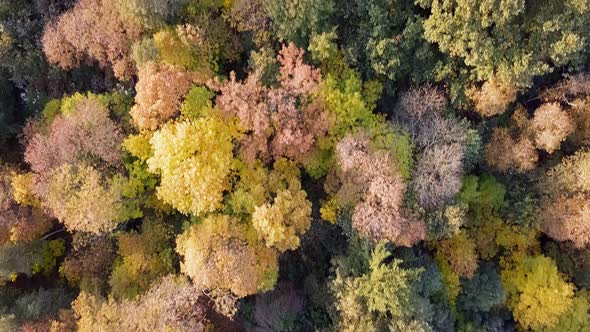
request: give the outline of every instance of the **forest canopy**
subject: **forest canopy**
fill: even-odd
[[[590,3],[586,0],[152,0],[0,0],[0,331],[46,332],[94,331],[301,331],[482,332],[487,331],[590,332]]]

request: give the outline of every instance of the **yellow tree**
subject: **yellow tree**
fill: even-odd
[[[511,268],[502,271],[502,281],[508,296],[507,306],[513,311],[514,318],[523,328],[537,330],[554,325],[558,322],[561,316],[569,310],[572,304],[574,292],[574,286],[566,282],[552,259],[544,256],[527,256],[517,261]]]
[[[176,251],[184,258],[181,264],[181,271],[192,279],[195,285],[208,289],[221,289],[230,291],[239,297],[244,297],[258,292],[272,289],[276,281],[278,269],[278,259],[277,252],[258,241],[256,232],[250,225],[241,223],[235,218],[225,215],[211,215],[200,223],[193,225],[177,238],[177,246]]]
[[[195,120],[169,123],[153,134],[150,141],[153,149],[153,155],[147,161],[149,171],[161,175],[161,181],[157,191],[158,197],[166,203],[170,204],[181,213],[199,215],[221,208],[224,191],[230,189],[229,175],[234,163],[232,140],[235,136],[234,128],[231,124],[216,117],[209,117]]]

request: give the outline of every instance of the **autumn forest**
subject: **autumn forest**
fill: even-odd
[[[286,332],[306,331],[329,332],[590,332],[590,0],[0,0],[0,331],[42,332],[211,331]]]

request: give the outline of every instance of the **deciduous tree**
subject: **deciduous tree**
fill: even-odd
[[[234,161],[232,140],[236,137],[232,125],[217,117],[209,117],[195,120],[169,123],[153,134],[150,141],[153,148],[153,155],[147,161],[149,170],[161,176],[160,184],[157,188],[157,195],[163,201],[170,204],[182,213],[200,215],[221,208],[224,191],[230,189],[229,176]]]
[[[509,308],[511,308],[515,319],[523,328],[530,328],[535,330],[553,326],[558,323],[560,317],[568,311],[573,304],[574,287],[565,281],[552,259],[542,256],[528,256],[516,262],[514,267],[502,271],[502,281],[507,294]]]
[[[273,288],[277,277],[278,261],[277,252],[258,241],[256,232],[251,226],[241,223],[236,219],[226,215],[211,215],[200,223],[192,226],[184,233],[177,238],[177,252],[184,257],[181,267],[182,272],[191,277],[195,285],[208,289],[221,288],[232,292],[239,297],[243,297],[268,290]]]
[[[128,80],[135,71],[135,67],[130,54],[132,42],[140,38],[143,28],[134,21],[124,19],[116,9],[113,2],[105,0],[79,0],[73,8],[60,16],[58,20],[47,25],[43,36],[43,48],[49,62],[57,64],[66,70],[78,67],[81,63],[96,61],[103,68],[110,67],[118,79]]]

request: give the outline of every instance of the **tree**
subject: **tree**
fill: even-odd
[[[543,329],[543,331],[552,332],[564,331],[581,332],[590,329],[590,318],[588,314],[590,307],[590,302],[587,291],[579,291],[573,299],[573,304],[569,310],[560,317],[558,323],[551,327]]]
[[[590,165],[590,150],[582,149],[577,151],[574,155],[563,158],[559,164],[549,170],[546,175],[545,184],[547,191],[552,192],[561,192],[565,191],[570,192],[586,192],[590,193],[590,178],[588,172]]]
[[[566,157],[557,165],[548,171],[542,185],[545,194],[540,214],[542,230],[551,237],[559,241],[571,241],[576,248],[584,248],[590,241],[590,226],[587,221],[590,215],[590,205],[587,200],[590,193],[590,182],[587,175],[588,169],[587,163],[589,154],[586,149],[577,151],[574,155]]]
[[[530,171],[535,167],[539,157],[533,141],[526,137],[520,137],[514,138],[509,129],[505,128],[498,127],[494,128],[490,142],[486,145],[485,152],[485,157],[488,164],[493,167],[501,171],[505,171],[514,170],[519,172]]]
[[[296,320],[299,314],[303,312],[305,304],[305,300],[301,291],[297,289],[292,285],[288,284],[281,284],[271,292],[267,292],[256,297],[254,312],[255,329],[278,331],[289,331],[296,328]]]
[[[336,148],[336,160],[338,168],[335,178],[336,186],[332,188],[329,181],[326,185],[326,191],[332,194],[341,208],[353,207],[352,225],[362,236],[376,242],[383,240],[388,240],[401,245],[410,246],[414,243],[424,238],[425,232],[424,223],[406,211],[401,208],[402,201],[405,189],[405,184],[397,168],[386,151],[380,150],[372,151],[372,145],[368,138],[362,132],[354,136],[347,136],[340,141]]]
[[[121,144],[123,140],[123,135],[118,125],[109,118],[107,109],[95,97],[83,97],[72,104],[71,111],[58,115],[51,123],[46,134],[41,131],[36,132],[28,141],[24,157],[26,162],[30,165],[32,170],[43,177],[49,175],[52,171],[65,164],[73,165],[79,162],[91,163],[97,166],[117,166],[120,162],[122,155]]]
[[[453,270],[456,273],[461,277],[469,279],[473,278],[478,267],[478,256],[476,250],[476,244],[465,232],[460,232],[447,239],[443,240],[438,243],[437,254],[446,259]]]
[[[515,101],[517,94],[517,90],[513,87],[503,84],[492,78],[484,83],[481,88],[470,91],[471,97],[474,103],[475,111],[485,117],[490,117],[504,113],[510,104]]]
[[[173,233],[171,227],[158,220],[146,219],[142,225],[140,233],[135,232],[123,233],[118,236],[119,258],[118,262],[114,265],[112,273],[110,277],[111,293],[115,298],[133,298],[148,290],[151,283],[156,280],[165,275],[173,272],[173,262],[174,264],[173,249],[171,243]]]
[[[436,145],[424,151],[420,156],[414,170],[412,186],[421,205],[427,208],[439,207],[450,201],[460,190],[462,185],[464,148],[458,144],[452,144],[444,145]]]
[[[584,61],[584,51],[588,45],[584,34],[590,18],[590,12],[587,6],[579,2],[571,1],[560,3],[549,1],[538,1],[531,5],[523,1],[515,0],[500,2],[453,0],[422,0],[417,3],[431,12],[424,22],[424,35],[427,40],[437,44],[441,51],[452,57],[462,60],[474,77],[481,82],[495,79],[508,86],[523,87],[530,86],[534,77],[552,72],[556,68],[567,65],[576,65]],[[548,26],[554,27],[550,29],[542,28]]]
[[[77,287],[82,291],[95,294],[99,294],[106,290],[108,285],[107,281],[116,255],[116,249],[113,241],[110,235],[103,235],[97,236],[92,234],[78,232],[73,235],[72,245],[72,249],[66,256],[59,269],[60,275],[64,277],[70,286]]]
[[[512,311],[515,319],[523,328],[536,330],[553,326],[558,323],[560,317],[570,309],[573,303],[574,287],[565,281],[552,260],[544,256],[528,256],[516,262],[514,266],[501,272],[502,280],[507,296],[507,305]]]
[[[506,187],[494,177],[488,174],[483,174],[479,176],[469,175],[464,178],[462,190],[458,195],[458,199],[469,206],[469,213],[476,218],[477,222],[486,221],[498,215],[500,209],[505,203]]]
[[[311,203],[307,200],[305,191],[295,188],[289,188],[289,190],[279,191],[272,204],[265,204],[261,206],[257,206],[252,216],[253,225],[268,247],[274,247],[282,252],[288,250],[294,250],[299,247],[300,243],[299,236],[306,232],[309,228],[311,221]]]
[[[182,7],[184,5],[189,2],[186,0],[166,0],[162,1],[158,0],[122,0],[124,1],[119,1],[115,4],[116,8],[124,20],[140,23],[147,30],[157,28],[176,18]]]
[[[228,290],[239,297],[243,297],[268,290],[273,288],[277,278],[278,262],[277,252],[258,241],[256,232],[251,226],[241,223],[237,219],[224,215],[210,215],[200,223],[193,225],[184,233],[177,238],[177,246],[176,251],[185,258],[181,264],[181,271],[192,279],[195,285],[206,289],[214,289],[218,288]]]
[[[195,75],[170,65],[147,62],[138,71],[139,80],[136,87],[137,93],[135,99],[136,103],[131,110],[130,114],[136,126],[140,129],[155,130],[168,121],[177,115],[184,96],[190,89],[195,80]]]
[[[551,237],[559,241],[572,241],[577,248],[584,248],[590,241],[590,225],[588,221],[590,217],[590,208],[589,195],[580,194],[573,196],[568,196],[563,194],[555,193],[553,197],[546,199],[542,208],[540,215],[542,230]]]
[[[506,298],[499,273],[492,263],[484,263],[479,266],[478,270],[473,278],[467,280],[463,283],[462,290],[457,302],[462,309],[472,312],[489,312],[494,308],[498,308],[503,305]]]
[[[561,142],[565,140],[569,134],[573,132],[575,128],[574,122],[573,121],[567,112],[563,111],[558,103],[553,103],[549,104],[544,104],[535,111],[532,123],[532,127],[535,132],[535,141],[538,148],[546,150],[549,154],[560,148]]]
[[[224,192],[230,188],[229,177],[234,161],[232,140],[236,137],[233,125],[217,117],[210,117],[169,123],[154,133],[150,141],[153,149],[153,154],[147,161],[149,171],[161,175],[160,184],[157,188],[157,195],[163,201],[170,204],[180,212],[186,214],[202,215],[220,208]]]
[[[124,220],[123,208],[121,195],[116,186],[109,185],[108,181],[93,167],[84,165],[72,165],[64,164],[52,174],[47,184],[47,191],[44,197],[44,203],[59,220],[70,230],[88,232],[97,234],[113,230],[119,222]]]
[[[387,329],[388,325],[398,321],[409,324],[421,319],[417,317],[418,310],[414,306],[419,300],[419,295],[415,293],[413,285],[418,279],[422,270],[418,269],[405,269],[400,266],[402,262],[398,259],[390,260],[391,255],[385,247],[384,243],[380,243],[371,255],[367,272],[360,274],[348,274],[346,270],[336,267],[336,277],[330,282],[330,289],[335,298],[336,322],[336,329],[343,331],[378,331]],[[428,327],[426,322],[419,323],[424,324]]]
[[[331,0],[327,2],[323,1],[313,0],[294,1],[292,0],[278,2],[270,0],[262,0],[265,9],[267,14],[271,20],[274,30],[278,38],[282,42],[293,42],[301,46],[305,45],[311,36],[315,33],[320,33],[327,30],[330,16],[334,9],[334,4]]]
[[[140,38],[143,28],[133,20],[127,20],[120,16],[113,3],[105,0],[79,0],[73,8],[60,16],[58,20],[47,25],[43,37],[43,49],[49,62],[56,64],[67,70],[80,66],[84,62],[97,61],[100,67],[104,68],[111,67],[116,77],[123,80],[128,80],[136,72],[130,53],[132,42]]]
[[[264,8],[264,0],[238,0],[232,1],[227,13],[227,19],[232,27],[239,31],[243,31],[252,32],[254,35],[254,40],[258,45],[270,42],[271,34],[271,22]]]
[[[335,11],[338,24],[337,28],[344,55],[348,62],[357,66],[364,76],[384,78],[398,82],[405,82],[409,81],[414,84],[420,84],[434,78],[434,71],[435,63],[439,55],[436,50],[424,37],[423,19],[419,16],[412,3],[398,0],[356,0],[348,3],[336,2]]]
[[[38,203],[37,198],[30,198],[28,184],[23,186],[15,185],[15,178],[20,178],[15,171],[6,166],[0,165],[0,243],[11,242],[15,243],[20,242],[29,242],[38,239],[43,234],[50,230],[52,226],[51,219],[43,213],[39,205],[32,207],[27,206],[23,203],[29,199],[34,203]]]
[[[283,47],[279,54],[278,59],[281,65],[278,81],[280,85],[275,88],[264,87],[260,81],[262,72],[256,71],[249,76],[244,82],[237,82],[234,74],[230,74],[230,80],[218,86],[220,93],[215,103],[226,117],[237,117],[240,131],[244,133],[240,141],[243,158],[250,162],[259,157],[263,159],[285,157],[301,162],[305,161],[319,139],[324,136],[328,128],[328,119],[321,102],[314,100],[315,94],[319,92],[321,77],[319,70],[303,62],[304,51],[297,48],[293,43]]]
[[[82,291],[72,305],[73,313],[78,317],[77,330],[85,332],[101,330],[106,331],[124,330],[144,332],[166,330],[193,331],[205,331],[208,324],[207,309],[202,299],[203,295],[202,291],[193,285],[185,278],[171,275],[163,278],[152,286],[147,293],[136,299],[117,302],[112,299],[106,301],[94,295]]]

